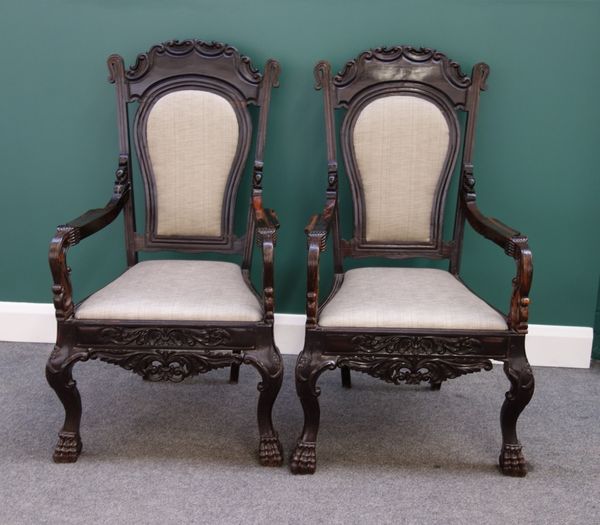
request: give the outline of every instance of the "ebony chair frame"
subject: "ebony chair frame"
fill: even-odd
[[[513,476],[524,476],[527,470],[516,428],[517,419],[534,394],[534,378],[525,353],[530,288],[532,277],[532,255],[524,235],[494,219],[484,216],[477,207],[473,161],[474,138],[480,91],[485,90],[489,69],[485,63],[475,64],[470,78],[461,72],[459,65],[437,51],[407,47],[370,49],[348,63],[340,73],[332,78],[330,63],[322,61],[315,66],[316,90],[323,89],[328,162],[328,182],[324,211],[311,218],[307,227],[308,261],[305,346],[298,359],[295,374],[297,392],[304,410],[304,427],[290,462],[293,473],[313,473],[316,468],[316,442],[320,418],[318,378],[326,370],[341,369],[343,386],[350,387],[350,370],[356,370],[394,384],[428,382],[435,391],[445,380],[492,367],[491,359],[502,360],[510,385],[500,415],[503,441],[499,461],[502,473]],[[341,287],[344,277],[343,258],[375,256],[396,259],[421,258],[448,259],[450,273],[459,276],[465,219],[479,233],[499,246],[516,262],[516,275],[512,283],[512,293],[506,331],[475,330],[340,328],[319,326],[319,313]],[[351,146],[353,124],[358,114],[367,102],[382,94],[402,92],[435,101],[455,125],[451,130],[451,152],[438,188],[431,221],[431,243],[367,243],[365,236],[364,197]],[[349,241],[341,238],[338,205],[338,167],[336,152],[335,109],[347,109],[341,128],[341,146],[352,192],[354,208],[354,237]],[[449,183],[457,159],[461,134],[463,142],[460,180],[453,235],[449,242],[442,239],[443,210]],[[332,238],[334,273],[333,287],[323,304],[319,305],[319,260],[330,234]],[[460,130],[456,116],[459,110],[467,114],[464,130]]]
[[[46,376],[64,406],[66,415],[53,456],[55,462],[75,462],[83,448],[80,436],[81,399],[71,372],[75,363],[95,359],[118,365],[151,381],[167,380],[178,382],[189,376],[231,366],[231,381],[236,383],[241,363],[253,366],[260,374],[258,410],[258,422],[260,438],[259,458],[262,465],[279,466],[282,462],[282,448],[271,419],[271,410],[281,386],[283,374],[282,359],[273,337],[274,301],[274,250],[279,224],[275,212],[262,207],[263,158],[271,89],[278,86],[279,64],[274,60],[267,60],[263,75],[233,47],[221,43],[188,40],[163,43],[138,56],[135,65],[127,70],[119,54],[108,57],[109,79],[116,86],[119,139],[119,156],[112,196],[104,208],[92,210],[58,228],[50,246],[49,261],[54,282],[53,291],[58,327],[57,341],[47,363]],[[263,318],[258,322],[80,320],[76,318],[67,255],[68,249],[110,224],[122,211],[124,216],[127,267],[133,267],[138,261],[138,252],[164,250],[199,253],[210,252],[241,254],[242,258],[242,274],[246,283],[262,304]],[[153,101],[161,95],[185,88],[205,90],[219,94],[231,102],[240,124],[238,149],[226,185],[222,210],[222,235],[218,237],[160,236],[156,234],[155,193],[146,143],[141,130]],[[248,108],[250,104],[260,107],[247,229],[240,239],[232,232],[236,194],[250,148],[252,124]],[[146,226],[143,234],[136,231],[132,179],[128,106],[139,101],[134,127],[138,132],[136,144],[145,188],[146,206]],[[254,242],[262,249],[263,267],[263,286],[259,293],[253,288],[250,278]]]

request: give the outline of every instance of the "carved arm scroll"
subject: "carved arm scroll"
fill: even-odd
[[[476,204],[475,199],[469,200],[463,197],[463,204],[465,208],[466,218],[473,229],[496,244],[503,248],[506,254],[515,259],[517,270],[513,283],[513,289],[508,320],[509,328],[520,333],[526,333],[528,328],[528,320],[529,294],[533,273],[532,253],[528,245],[528,238],[519,232],[507,226],[495,218],[489,218],[482,214]]]
[[[312,327],[317,326],[319,299],[319,269],[320,253],[326,249],[329,231],[333,224],[336,211],[336,200],[332,199],[327,201],[327,205],[322,213],[311,217],[305,229],[307,237],[307,247],[308,251],[307,266],[307,293],[306,300],[307,326]]]
[[[61,321],[70,317],[73,313],[72,286],[70,278],[70,269],[67,264],[66,256],[68,248],[77,244],[83,239],[95,233],[110,224],[118,215],[123,208],[129,197],[129,187],[126,170],[127,163],[126,159],[120,159],[119,166],[116,172],[116,179],[111,198],[104,208],[90,210],[77,218],[63,225],[58,226],[55,234],[50,243],[49,256],[49,262],[53,280],[53,294],[57,320]]]
[[[275,211],[271,209],[266,209],[262,207],[262,201],[260,197],[253,198],[253,207],[256,239],[256,243],[261,247],[263,256],[263,287],[262,294],[263,300],[264,318],[265,322],[272,323],[274,318],[274,250],[277,240],[277,231],[280,225]]]

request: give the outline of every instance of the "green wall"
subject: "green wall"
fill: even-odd
[[[114,88],[107,83],[106,56],[117,51],[133,64],[136,54],[163,40],[192,37],[230,42],[261,66],[269,56],[282,63],[281,87],[274,94],[266,154],[265,196],[267,205],[277,209],[283,225],[277,250],[278,312],[302,312],[305,283],[305,247],[303,228],[309,215],[322,207],[326,176],[321,94],[313,90],[312,66],[318,59],[329,59],[336,70],[362,50],[381,45],[408,44],[438,48],[462,64],[466,73],[478,60],[490,63],[489,90],[482,97],[476,152],[477,189],[482,210],[529,234],[535,262],[531,320],[536,323],[592,326],[594,322],[600,250],[598,227],[600,223],[598,156],[600,129],[600,37],[600,5],[599,1],[389,0],[252,0],[103,0],[6,0],[0,5],[0,140],[3,248],[0,260],[0,301],[50,302],[51,298],[46,248],[55,227],[92,207],[102,206],[109,196],[117,157]],[[70,258],[78,298],[120,273],[124,265],[122,222],[118,222],[73,250]],[[513,264],[500,249],[468,232],[466,240],[463,275],[479,291],[503,309],[508,303]],[[347,231],[352,219],[346,186],[342,192],[342,219]],[[325,268],[322,281],[327,284],[331,271]]]

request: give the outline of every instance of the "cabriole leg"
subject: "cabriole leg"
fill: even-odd
[[[69,463],[77,461],[82,448],[82,442],[80,436],[80,424],[82,408],[80,395],[72,375],[72,368],[76,360],[70,358],[70,348],[56,346],[49,358],[46,367],[46,377],[49,384],[57,394],[65,410],[65,418],[63,426],[59,434],[59,438],[53,454],[53,460],[58,463]]]
[[[439,391],[441,388],[441,381],[431,381],[430,384],[431,390],[435,391]]]
[[[503,404],[500,417],[503,441],[502,448],[499,459],[499,464],[503,474],[511,476],[522,477],[527,474],[526,463],[522,451],[522,447],[517,437],[516,427],[518,418],[531,399],[534,392],[534,377],[526,356],[523,337],[516,342],[511,344],[508,357],[504,364],[504,370],[511,384],[510,390],[506,394],[506,398]]]
[[[283,363],[278,348],[274,346],[246,354],[244,362],[252,365],[260,372],[261,380],[258,385],[259,397],[257,413],[260,438],[259,449],[259,462],[265,466],[281,466],[283,462],[283,450],[277,433],[274,429],[272,421],[272,409],[282,384],[283,374]]]
[[[290,467],[293,474],[313,474],[316,469],[316,442],[320,419],[320,409],[318,399],[321,390],[316,386],[317,379],[324,370],[336,368],[336,360],[325,360],[320,354],[316,353],[305,347],[298,359],[295,372],[297,393],[300,399],[304,414],[304,426],[300,437],[292,454]]]

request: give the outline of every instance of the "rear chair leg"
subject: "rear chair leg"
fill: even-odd
[[[239,377],[240,364],[239,363],[235,363],[231,365],[230,370],[230,377],[229,382],[233,384],[234,384],[238,383]]]
[[[340,368],[341,372],[342,386],[346,388],[351,388],[351,375],[350,370],[348,367],[344,366]]]

